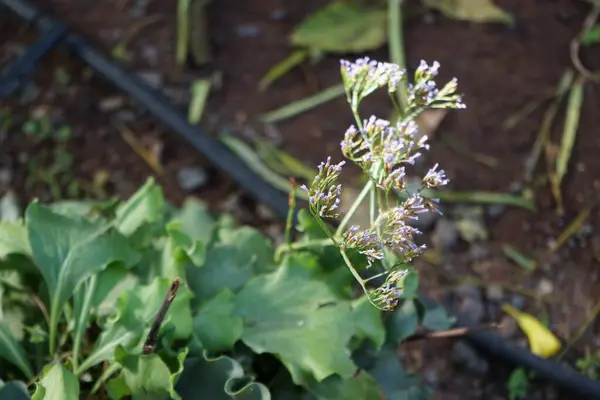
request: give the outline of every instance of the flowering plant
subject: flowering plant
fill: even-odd
[[[407,85],[406,105],[402,108],[394,96],[407,75],[398,65],[362,58],[352,62],[341,60],[341,73],[348,103],[356,122],[347,129],[341,142],[341,150],[344,157],[359,166],[369,179],[348,212],[344,214],[340,209],[342,187],[338,180],[345,162],[333,163],[330,157],[319,165],[317,174],[311,184],[301,187],[309,194],[309,210],[340,252],[347,266],[373,305],[382,310],[394,310],[403,294],[404,283],[409,271],[407,267],[412,260],[423,252],[425,246],[415,244],[415,236],[422,233],[410,223],[425,212],[440,212],[435,199],[426,197],[421,193],[424,188],[433,189],[445,185],[449,182],[444,171],[436,163],[422,178],[420,187],[415,191],[408,191],[406,168],[415,164],[422,152],[429,149],[427,136],[420,133],[414,118],[428,108],[460,109],[465,108],[460,95],[456,93],[457,79],[452,79],[439,90],[435,81],[440,66],[438,62],[429,65],[423,60],[415,71],[413,83]],[[386,88],[398,116],[395,123],[373,116],[363,120],[359,113],[359,106],[365,98],[380,88]],[[353,225],[347,227],[358,206],[365,200],[369,202],[370,222],[368,227]],[[369,277],[363,277],[347,252],[352,249],[362,255]],[[337,219],[344,215],[336,231],[332,232],[325,222],[326,219]]]

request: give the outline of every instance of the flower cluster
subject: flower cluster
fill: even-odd
[[[331,157],[328,157],[326,161],[321,163],[318,167],[318,172],[309,188],[305,184],[300,187],[307,192],[309,196],[309,205],[313,213],[323,218],[338,218],[340,215],[339,207],[341,200],[341,184],[336,184],[338,178],[346,161],[335,164],[331,164]]]
[[[456,94],[457,83],[455,78],[439,90],[434,79],[438,74],[440,65],[436,61],[430,66],[423,60],[415,72],[413,84],[408,85],[407,105],[398,121],[394,123],[373,116],[362,121],[358,115],[358,106],[362,99],[378,89],[387,86],[389,93],[395,92],[406,75],[398,65],[362,58],[352,62],[341,60],[341,73],[349,103],[357,123],[349,127],[345,133],[340,145],[343,156],[358,165],[370,178],[371,219],[369,228],[363,229],[356,225],[346,229],[343,221],[333,240],[343,254],[349,249],[354,249],[366,258],[368,268],[376,262],[386,270],[378,276],[386,276],[385,282],[376,288],[368,289],[366,283],[371,281],[362,279],[348,258],[344,257],[348,266],[374,305],[385,310],[394,309],[403,293],[406,271],[389,265],[406,265],[423,252],[424,246],[415,244],[415,237],[422,233],[410,223],[425,212],[438,211],[437,201],[420,195],[423,188],[431,189],[446,185],[449,181],[444,171],[436,163],[422,179],[420,189],[413,193],[407,193],[406,168],[412,165],[429,147],[427,136],[419,134],[419,129],[413,118],[428,107],[441,108],[464,108],[460,95]],[[318,173],[309,187],[302,186],[308,193],[311,213],[317,218],[336,218],[340,216],[341,185],[337,184],[343,162],[333,165],[329,156],[325,162],[320,164]],[[390,202],[390,195],[405,194],[403,202],[394,197]],[[348,220],[352,215],[347,215],[344,220]],[[382,191],[384,196],[377,195]]]
[[[367,96],[376,90],[387,85],[389,93],[395,92],[400,82],[405,76],[405,71],[395,64],[384,62],[379,62],[372,60],[368,57],[357,59],[354,63],[345,60],[341,60],[341,73],[349,104],[357,107],[358,103]]]

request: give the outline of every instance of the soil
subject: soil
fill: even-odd
[[[169,0],[117,0],[111,2],[47,0],[44,6],[108,53],[133,26],[154,17],[158,20],[139,32],[130,42],[128,68],[161,81],[157,84],[185,113],[190,82],[202,76],[218,77],[208,102],[204,125],[213,132],[228,130],[245,139],[254,134],[279,142],[284,149],[308,165],[316,165],[328,155],[338,156],[340,136],[352,120],[344,98],[336,100],[274,126],[266,127],[255,122],[261,114],[339,83],[338,55],[328,56],[317,64],[294,69],[263,92],[257,91],[257,83],[269,68],[289,55],[288,33],[306,16],[326,4],[326,0],[241,2],[230,0],[214,1],[208,8],[213,61],[208,68],[178,67],[175,63],[175,5]],[[569,52],[570,41],[577,35],[590,8],[586,2],[573,0],[495,0],[499,6],[517,16],[515,27],[455,21],[433,12],[416,12],[404,23],[408,68],[413,70],[421,59],[441,62],[440,82],[457,76],[468,109],[449,113],[435,132],[427,163],[438,162],[452,179],[452,190],[508,192],[523,186],[524,165],[538,133],[545,108],[538,109],[509,131],[502,128],[507,118],[555,89],[563,73],[573,65]],[[488,238],[476,244],[463,243],[443,255],[440,265],[420,265],[426,291],[439,298],[468,286],[483,287],[485,314],[480,321],[505,321],[498,304],[509,300],[536,315],[547,314],[552,329],[567,342],[591,315],[600,298],[597,290],[600,259],[600,209],[595,206],[600,199],[600,137],[597,133],[600,87],[588,81],[585,86],[578,134],[563,189],[565,215],[559,216],[548,184],[535,189],[536,212],[515,208],[486,207],[485,222]],[[156,123],[151,116],[134,105],[63,50],[57,49],[37,68],[33,81],[38,92],[33,100],[14,99],[3,104],[18,123],[42,112],[73,127],[73,139],[69,147],[75,158],[75,175],[83,182],[91,183],[99,170],[108,172],[107,192],[127,197],[152,174],[162,184],[169,199],[178,204],[188,194],[178,185],[177,174],[183,167],[198,166],[208,172],[208,183],[192,193],[208,202],[214,211],[234,209],[244,224],[272,225],[274,220],[188,145]],[[437,388],[437,399],[506,398],[506,370],[496,371],[496,367],[475,371],[453,361],[455,346],[448,342],[421,346],[417,371]],[[0,167],[9,168],[13,176],[9,186],[0,184],[0,191],[12,188],[25,203],[34,197],[51,198],[42,183],[25,190],[27,165],[34,153],[31,143],[18,130],[0,138]],[[37,37],[19,19],[0,14],[0,65]],[[159,175],[124,141],[114,123],[124,121],[137,138],[156,150],[165,171]],[[585,207],[593,207],[579,233],[549,257],[547,248]],[[600,344],[600,322],[591,323],[570,354],[570,359]],[[505,258],[502,248],[507,244],[541,262],[532,274]],[[494,158],[499,165],[489,168],[447,145],[449,139],[470,152]],[[584,49],[581,60],[591,69],[600,67],[598,48]],[[388,115],[389,106],[376,100],[365,107],[365,114]],[[552,142],[559,145],[564,113],[560,114],[552,130]],[[100,106],[111,98],[122,104],[108,112]],[[69,84],[59,86],[56,71],[67,72]],[[552,398],[543,387],[531,398]],[[369,55],[385,60],[387,52],[380,50]],[[417,1],[409,2],[409,10],[421,10]],[[415,348],[403,349],[403,356],[415,353]],[[457,219],[451,205],[447,219]],[[464,284],[465,278],[476,278],[478,283]],[[474,255],[476,249],[483,249],[485,254]]]

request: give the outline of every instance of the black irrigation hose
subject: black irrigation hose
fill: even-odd
[[[281,217],[285,217],[288,207],[286,195],[270,186],[247,168],[244,164],[223,145],[197,128],[188,124],[186,118],[159,93],[151,89],[137,78],[125,72],[122,68],[89,45],[84,39],[70,32],[66,40],[67,46],[94,69],[98,73],[143,105],[164,124],[183,137],[224,172],[228,174],[242,187],[276,211]],[[583,395],[585,399],[600,398],[600,381],[591,380],[569,367],[554,361],[541,358],[505,339],[497,333],[483,332],[468,333],[466,339],[473,345],[490,356],[508,363],[525,367],[570,392]],[[43,33],[57,23],[45,15],[35,6],[24,0],[0,0],[0,4],[9,8]],[[459,315],[457,326],[466,326],[464,320]]]
[[[278,190],[266,182],[258,175],[252,171],[220,141],[210,136],[199,128],[188,123],[186,116],[170,103],[164,95],[148,86],[139,78],[127,72],[116,62],[108,58],[80,36],[70,32],[65,39],[66,46],[76,55],[89,65],[94,71],[142,105],[167,127],[181,136],[220,170],[229,176],[256,199],[264,203],[276,212],[284,220],[288,212],[288,198],[286,194]],[[37,29],[42,35],[50,29],[60,23],[44,13],[36,6],[25,0],[0,0],[0,6],[5,6]]]

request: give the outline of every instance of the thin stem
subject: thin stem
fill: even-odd
[[[373,182],[370,178],[369,181],[365,185],[363,189],[359,194],[350,208],[342,220],[335,233],[336,238],[341,234],[348,224],[350,220],[366,196],[370,191],[373,186]]]
[[[296,194],[297,186],[295,180],[292,178],[290,178],[291,190],[288,199],[288,212],[286,220],[285,233],[285,243],[287,248],[290,249],[292,245],[292,233],[293,227],[294,215],[296,208]],[[281,260],[276,256],[275,260]]]
[[[388,35],[389,51],[391,62],[398,65],[402,68],[406,69],[406,65],[404,45],[402,19],[402,6],[403,0],[388,0]],[[407,108],[407,103],[406,94],[408,91],[406,80],[402,79],[400,83],[401,87],[396,90],[398,101],[403,113]]]
[[[95,291],[98,279],[98,275],[94,274],[84,286],[78,290],[85,289],[85,293],[83,303],[77,319],[77,323],[75,327],[75,335],[73,339],[74,345],[73,350],[72,361],[73,371],[77,370],[78,365],[83,333],[87,326],[87,320],[91,305],[91,301]]]

